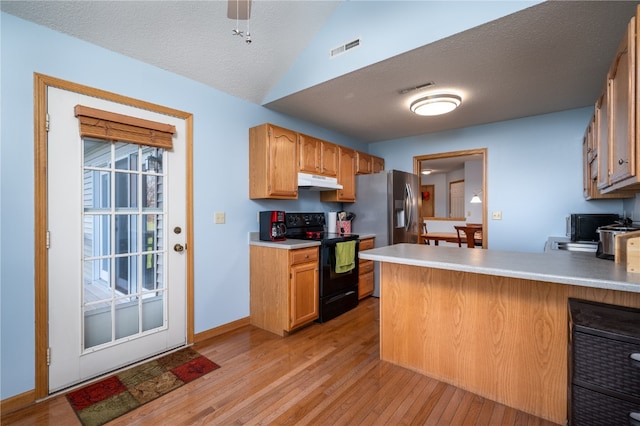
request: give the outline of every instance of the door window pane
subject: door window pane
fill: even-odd
[[[83,193],[84,201],[83,232],[84,236],[83,257],[83,281],[84,349],[94,349],[99,346],[116,343],[118,339],[127,338],[166,326],[165,239],[163,189],[163,150],[134,144],[108,142],[84,139]]]

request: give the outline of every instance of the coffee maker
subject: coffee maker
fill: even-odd
[[[286,240],[285,211],[261,211],[259,214],[259,222],[260,230],[259,239],[265,241],[282,241]]]

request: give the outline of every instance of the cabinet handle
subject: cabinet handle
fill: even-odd
[[[640,368],[640,353],[633,353],[629,355],[630,361],[631,359],[631,364],[633,367]]]
[[[632,426],[640,426],[640,412],[630,412],[628,418],[629,416],[629,425]]]
[[[618,164],[621,165],[625,163],[628,163],[628,161],[621,158],[621,159],[618,160]]]

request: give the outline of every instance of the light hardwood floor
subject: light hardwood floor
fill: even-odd
[[[196,345],[196,349],[222,367],[114,421],[109,425],[228,425],[232,424],[319,425],[547,425],[551,423],[403,368],[379,360],[379,331],[378,298],[367,298],[355,309],[325,324],[314,324],[283,338],[251,326],[245,327]],[[2,417],[2,425],[72,425],[80,424],[63,395]]]

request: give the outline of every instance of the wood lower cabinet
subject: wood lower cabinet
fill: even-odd
[[[318,247],[313,247],[291,250],[259,246],[250,246],[250,324],[282,336],[318,318],[319,300],[319,292]]]
[[[359,265],[358,296],[360,300],[372,294],[374,290],[374,262],[370,260],[359,259]],[[360,240],[359,251],[360,252],[374,248],[374,242],[375,238],[368,238]]]
[[[296,132],[269,124],[265,124],[249,129],[249,195],[251,199],[298,199],[297,177],[298,167],[298,138]]]

